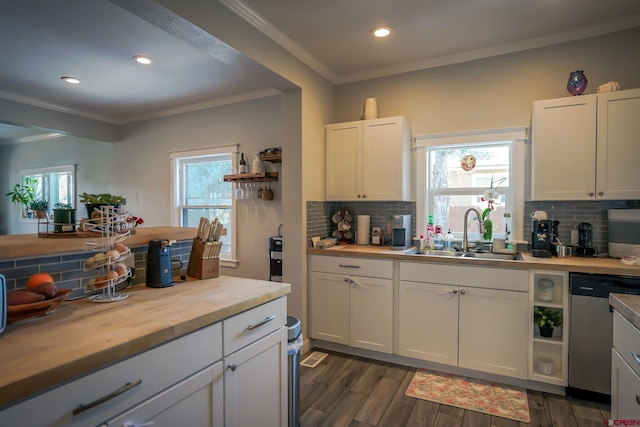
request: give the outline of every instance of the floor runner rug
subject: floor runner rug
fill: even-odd
[[[408,396],[496,416],[526,423],[530,423],[530,415],[526,390],[523,388],[432,371],[418,369],[405,393]]]

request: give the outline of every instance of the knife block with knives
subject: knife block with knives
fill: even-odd
[[[217,218],[213,221],[209,221],[208,219],[203,217],[200,221],[197,235],[193,242],[186,275],[200,279],[205,279],[218,277],[220,272],[219,261],[219,256],[222,245],[220,238],[224,230],[222,224]]]

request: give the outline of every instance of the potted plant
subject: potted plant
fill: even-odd
[[[34,199],[29,204],[29,209],[33,210],[35,214],[36,218],[46,218],[48,213],[48,201],[45,199]]]
[[[24,177],[24,184],[15,184],[11,192],[6,193],[6,196],[11,196],[11,202],[14,203],[23,205],[29,217],[30,212],[30,208],[29,206],[32,201],[35,200],[35,191],[34,187],[38,181],[29,177]]]
[[[90,220],[94,211],[101,206],[109,205],[113,206],[117,208],[126,204],[126,199],[122,197],[106,193],[99,194],[89,193],[83,192],[80,197],[80,202],[84,204],[87,210],[87,215]]]
[[[554,328],[561,326],[563,321],[561,312],[560,310],[547,307],[542,307],[536,306],[534,309],[534,323],[539,326],[541,336],[548,338],[552,337]]]
[[[75,232],[75,210],[70,203],[56,203],[56,204],[53,210],[54,228],[54,232]]]

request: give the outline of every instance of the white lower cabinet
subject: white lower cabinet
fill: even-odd
[[[617,311],[614,311],[613,322],[612,375],[611,388],[611,418],[615,420],[640,420],[640,330]]]
[[[135,427],[144,425],[194,427],[213,427],[224,426],[223,371],[223,363],[220,361],[162,392],[103,425],[105,427]]]
[[[0,411],[0,427],[47,427],[92,426],[129,427],[141,425],[195,427],[239,427],[259,425],[285,427],[288,421],[286,297],[281,297],[100,370],[28,399]]]
[[[527,379],[528,272],[523,270],[512,270],[413,263],[400,263],[399,318],[399,355],[523,379]],[[436,280],[441,283],[430,283],[429,278]]]
[[[280,298],[223,321],[224,347],[224,390],[225,404],[224,411],[226,427],[264,426],[285,427],[288,423],[287,341],[286,318],[286,298]]]

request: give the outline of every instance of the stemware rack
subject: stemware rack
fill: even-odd
[[[125,263],[131,255],[131,250],[122,243],[129,237],[130,233],[127,227],[127,219],[131,215],[122,209],[111,206],[100,206],[88,221],[84,223],[85,228],[94,231],[100,231],[101,237],[94,241],[89,241],[84,244],[85,251],[91,251],[96,253],[84,261],[84,271],[95,271],[98,276],[88,279],[84,285],[84,292],[94,294],[89,297],[90,302],[113,302],[122,300],[127,298],[129,294],[121,293],[117,287],[131,277],[131,271]]]

